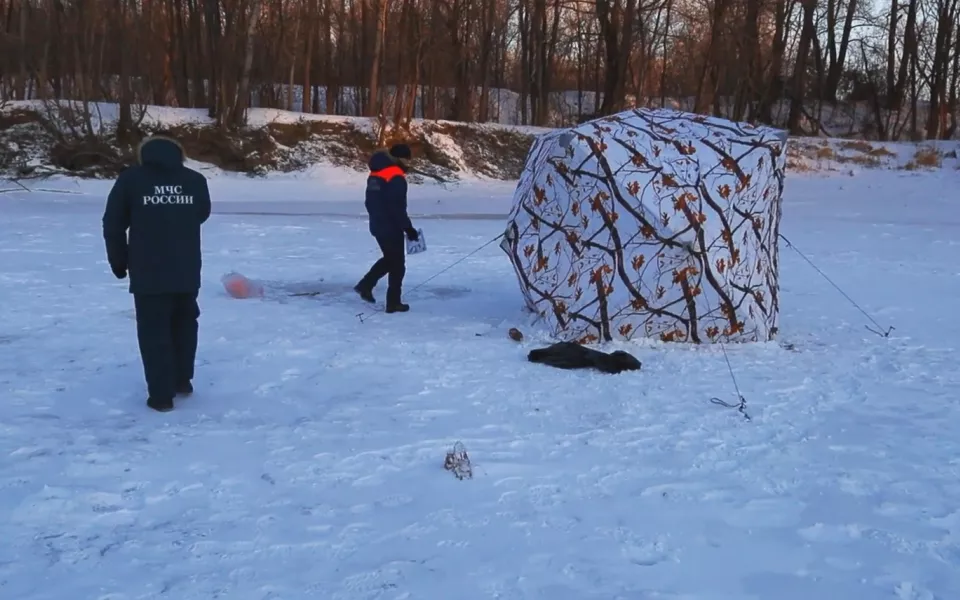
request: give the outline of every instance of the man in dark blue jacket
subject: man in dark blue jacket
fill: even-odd
[[[401,302],[402,285],[405,272],[405,245],[404,236],[415,241],[419,237],[407,213],[407,184],[406,180],[407,162],[411,157],[410,148],[404,144],[396,144],[387,151],[383,150],[374,153],[369,160],[370,173],[367,182],[365,205],[369,216],[369,229],[381,249],[382,256],[354,288],[365,301],[374,303],[373,289],[384,276],[388,276],[388,284],[385,309],[387,313],[407,312],[410,306]]]
[[[198,319],[200,312],[197,302],[201,275],[201,226],[211,214],[211,202],[207,182],[203,175],[184,166],[185,153],[178,141],[162,136],[153,136],[143,140],[137,150],[138,164],[123,171],[110,191],[102,221],[108,261],[113,274],[120,280],[130,275],[129,291],[134,295],[138,341],[148,392],[147,406],[161,412],[172,410],[174,396],[191,394],[198,337]]]

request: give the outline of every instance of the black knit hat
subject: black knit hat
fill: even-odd
[[[406,144],[400,143],[394,145],[389,148],[389,153],[392,157],[397,159],[408,160],[412,158],[411,148]]]

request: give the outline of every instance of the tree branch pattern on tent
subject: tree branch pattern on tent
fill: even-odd
[[[529,307],[553,325],[553,334],[565,340],[583,342],[643,337],[682,342],[770,341],[778,330],[778,238],[785,167],[785,135],[778,130],[668,110],[638,109],[545,135],[534,143],[517,187],[502,247],[510,258]]]

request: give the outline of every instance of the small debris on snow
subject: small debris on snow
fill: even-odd
[[[457,441],[454,445],[452,450],[446,454],[444,465],[444,469],[452,472],[459,480],[468,479],[472,479],[472,467],[470,459],[462,443]]]

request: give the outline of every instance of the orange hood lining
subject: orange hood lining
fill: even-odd
[[[392,165],[377,171],[372,171],[369,175],[382,179],[387,182],[391,181],[394,177],[405,177],[405,172],[398,166]]]

